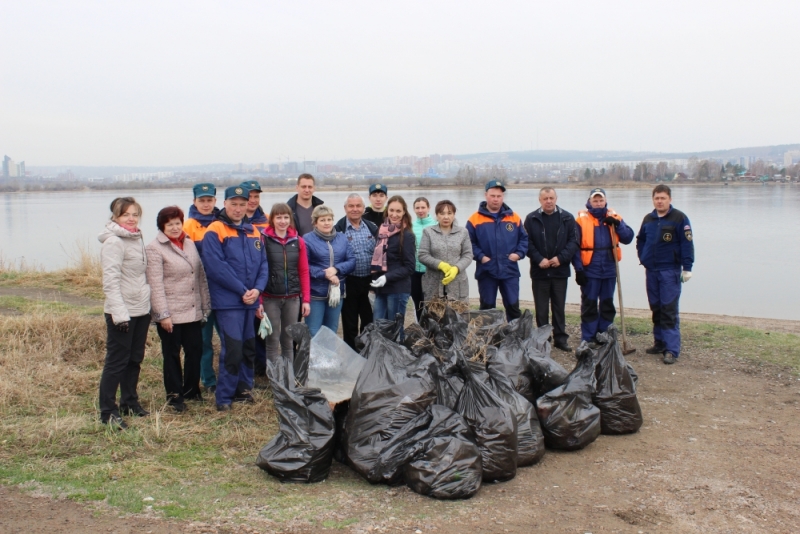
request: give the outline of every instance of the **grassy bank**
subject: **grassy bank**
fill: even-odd
[[[109,432],[99,421],[96,396],[105,348],[105,327],[97,307],[42,302],[20,297],[0,297],[0,307],[16,311],[19,315],[0,315],[0,484],[14,484],[77,501],[97,501],[131,513],[151,511],[169,517],[206,521],[261,522],[277,526],[299,522],[308,526],[344,527],[358,520],[347,513],[352,503],[401,517],[444,517],[469,507],[469,503],[445,503],[422,498],[418,501],[390,499],[392,488],[368,485],[350,470],[334,464],[334,473],[325,483],[309,486],[283,485],[254,466],[255,455],[277,432],[276,415],[269,392],[255,391],[256,405],[237,405],[231,414],[217,414],[211,397],[205,404],[191,403],[189,413],[176,416],[164,404],[160,349],[155,331],[150,334],[139,387],[142,404],[153,412],[149,418],[128,419],[132,429],[123,433]],[[768,334],[740,327],[688,322],[682,326],[687,354],[699,359],[705,351],[766,366],[777,365],[796,374],[800,371],[800,337],[790,334]],[[1,283],[64,289],[86,296],[100,295],[98,265],[89,261],[57,273],[0,271]],[[642,352],[650,340],[650,323],[645,319],[626,320],[632,340]],[[575,326],[580,319],[568,315],[568,324]],[[73,288],[69,277],[83,282]]]

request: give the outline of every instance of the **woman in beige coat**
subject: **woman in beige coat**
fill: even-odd
[[[141,207],[132,196],[113,199],[110,207],[112,215],[103,232],[98,236],[101,246],[102,285],[105,296],[104,312],[107,329],[106,356],[99,386],[99,406],[101,413],[101,422],[115,429],[123,430],[128,427],[120,415],[146,416],[150,414],[139,403],[137,391],[138,382],[150,321],[150,293],[145,274],[147,262],[143,240],[138,226],[141,215]],[[116,404],[116,389],[120,389],[120,406]]]
[[[419,249],[419,261],[428,268],[422,278],[422,287],[425,300],[446,296],[447,298],[467,302],[469,297],[469,282],[465,271],[474,258],[468,230],[455,224],[456,207],[450,200],[444,200],[437,203],[435,212],[438,224],[424,229]]]
[[[161,209],[157,217],[158,235],[146,248],[148,262],[147,267],[147,279],[151,289],[151,306],[153,319],[157,324],[157,331],[161,340],[163,360],[163,376],[168,404],[178,413],[186,411],[185,400],[203,401],[200,386],[200,365],[203,347],[202,340],[202,322],[210,311],[210,299],[205,273],[195,244],[183,231],[184,213],[176,205]],[[181,368],[181,347],[184,352],[183,372]]]

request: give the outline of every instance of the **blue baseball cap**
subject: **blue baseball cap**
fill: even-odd
[[[237,186],[231,186],[225,189],[225,200],[236,198],[242,198],[249,201],[249,195],[250,189],[242,185]]]
[[[370,185],[369,189],[369,193],[370,195],[377,192],[378,193],[382,193],[388,195],[388,189],[385,185],[380,183],[378,183]]]
[[[212,197],[216,197],[216,188],[214,184],[210,183],[199,183],[193,186],[193,190],[194,198],[199,198],[208,196]]]
[[[590,192],[589,199],[590,199],[598,195],[602,196],[605,200],[606,194],[603,188],[595,188]]]
[[[258,181],[245,181],[240,184],[240,186],[244,187],[250,190],[251,191],[255,191],[262,192],[262,189]]]
[[[501,180],[492,180],[488,182],[487,182],[485,186],[485,191],[487,191],[492,188],[499,188],[504,192],[507,190]]]

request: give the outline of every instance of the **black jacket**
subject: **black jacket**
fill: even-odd
[[[559,260],[561,266],[554,268],[541,269],[538,264],[546,257],[542,254],[546,251],[546,240],[544,224],[542,220],[542,209],[540,208],[527,215],[524,225],[528,235],[528,248],[527,255],[530,259],[530,274],[532,279],[567,278],[571,276],[570,263],[579,246],[576,229],[576,223],[573,215],[557,206],[556,213],[560,214],[560,225],[557,236],[556,249],[556,256]]]
[[[385,211],[378,212],[373,210],[371,206],[368,206],[365,210],[365,212],[362,218],[367,220],[379,227],[383,223],[384,219],[384,215]]]
[[[377,238],[378,230],[378,226],[371,221],[367,220],[362,217],[362,221],[367,227],[373,236]],[[347,217],[342,217],[336,224],[334,228],[340,233],[345,233],[346,231]]]
[[[287,203],[293,212],[293,216],[295,227],[299,229],[299,225],[297,213],[297,203],[298,195],[296,194],[287,201]],[[312,209],[320,205],[324,204],[324,201],[315,196],[312,196]]]
[[[387,273],[373,272],[372,278],[376,279],[382,275],[386,275],[387,283],[384,287],[374,289],[376,294],[387,294],[410,293],[412,277],[416,267],[416,239],[411,229],[406,229],[403,233],[403,246],[401,252],[400,245],[400,233],[390,236],[387,243]]]

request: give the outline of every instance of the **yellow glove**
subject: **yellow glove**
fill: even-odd
[[[446,276],[448,272],[452,267],[448,263],[444,262],[440,262],[439,266],[438,264],[438,269],[444,273]]]
[[[458,267],[452,265],[449,271],[445,275],[442,281],[442,285],[447,285],[454,280],[457,275],[458,275],[459,271]]]

